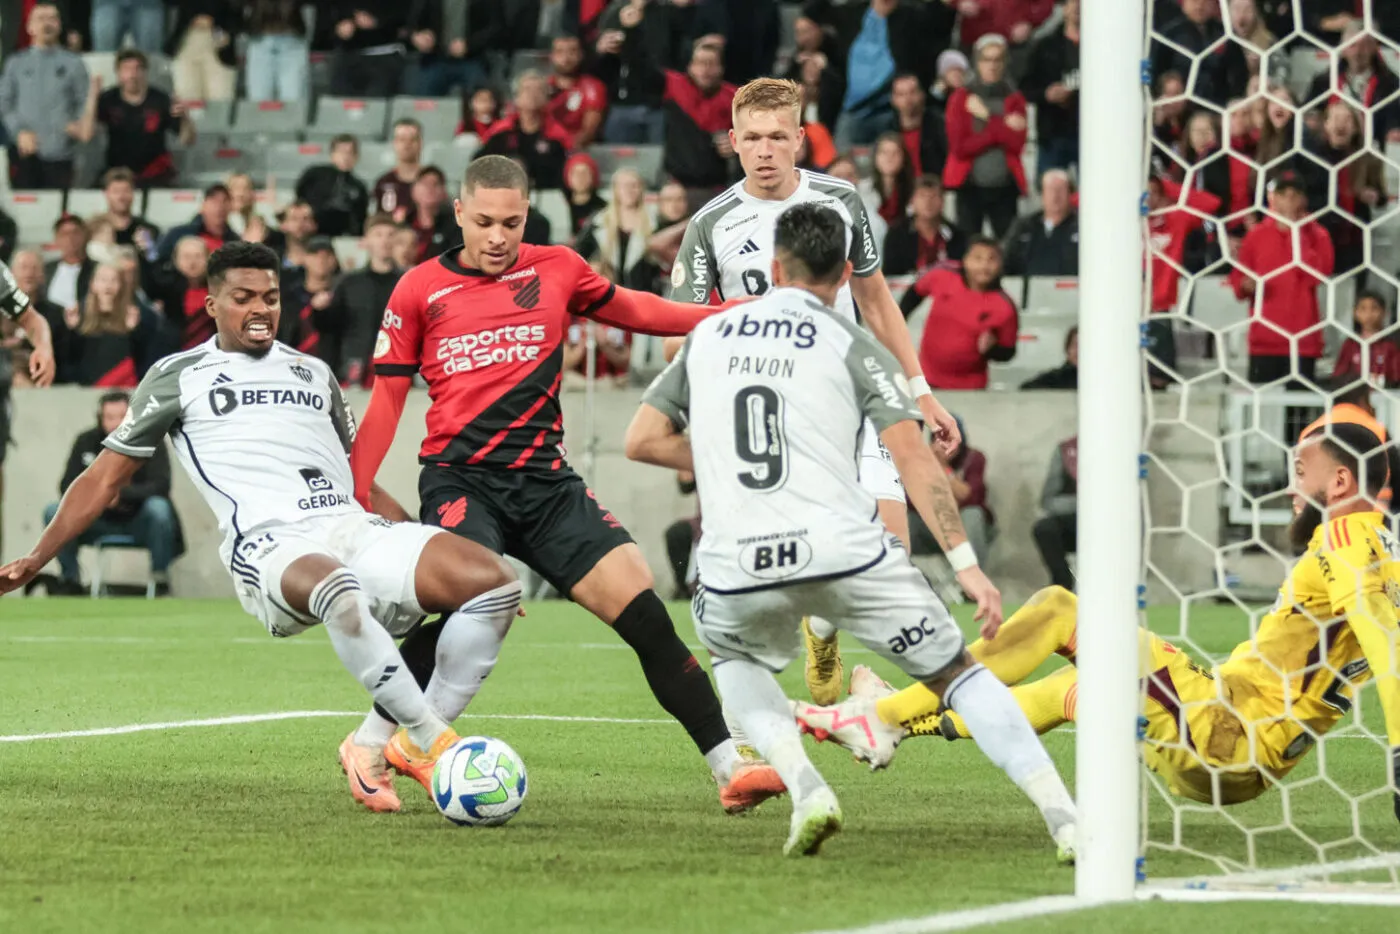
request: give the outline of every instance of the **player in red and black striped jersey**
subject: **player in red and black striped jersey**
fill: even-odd
[[[525,172],[511,159],[488,155],[470,164],[455,207],[465,244],[406,273],[392,295],[374,353],[376,381],[351,457],[357,497],[366,504],[373,479],[390,445],[415,372],[426,378],[432,403],[420,455],[420,518],[529,564],[560,591],[613,627],[636,653],[657,701],[686,728],[712,768],[726,810],[735,814],[785,790],[775,771],[765,764],[740,760],[707,676],[676,633],[640,549],[565,461],[559,391],[567,332],[574,315],[639,333],[681,335],[717,308],[669,302],[654,295],[616,288],[567,247],[521,245],[529,202]],[[431,669],[436,639],[475,638],[481,680],[494,664],[501,636],[493,632],[451,634],[429,625],[404,641],[404,660],[421,676]],[[376,733],[373,713],[361,736],[385,735],[390,723],[386,717]],[[450,723],[461,709],[440,711]]]

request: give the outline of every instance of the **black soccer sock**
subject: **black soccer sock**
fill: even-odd
[[[650,688],[661,706],[683,726],[702,753],[707,753],[729,739],[720,703],[705,671],[677,634],[664,604],[654,590],[647,590],[637,596],[620,614],[613,627],[637,655]]]
[[[447,617],[443,616],[435,620],[421,625],[404,638],[399,646],[399,651],[408,669],[417,682],[420,688],[426,690],[435,668],[435,657],[437,644],[443,630]],[[375,712],[388,721],[396,722],[394,717],[377,702],[374,706]]]

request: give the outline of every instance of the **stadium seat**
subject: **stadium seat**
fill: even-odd
[[[191,101],[186,103],[187,111],[191,120],[194,124],[199,137],[204,138],[211,136],[221,137],[228,133],[232,122],[233,105],[231,101]]]
[[[447,177],[449,190],[455,192],[456,185],[464,173],[467,166],[475,155],[479,147],[479,142],[476,134],[463,134],[453,139],[450,143],[444,143],[435,147],[437,154],[435,163]]]
[[[425,141],[445,141],[453,139],[461,122],[462,102],[457,97],[423,98],[400,96],[390,102],[389,125],[400,119],[409,118],[417,120],[422,126]]]
[[[641,174],[646,185],[655,186],[661,182],[663,159],[663,147],[647,145],[630,146],[620,145],[597,145],[590,148],[589,153],[596,161],[605,185],[618,168],[633,168]]]
[[[361,238],[350,236],[335,237],[332,242],[337,259],[345,271],[361,268],[367,262],[367,252],[364,247]]]
[[[280,184],[293,185],[305,170],[311,166],[326,163],[329,157],[329,147],[327,143],[317,142],[294,143],[290,142],[279,142],[271,145],[267,151],[267,172]]]
[[[233,124],[229,132],[231,136],[243,138],[254,137],[261,141],[298,140],[304,132],[307,124],[307,106],[305,101],[288,102],[239,100],[235,103]]]
[[[84,52],[81,57],[89,77],[97,75],[102,77],[104,89],[115,84],[115,66],[116,52]]]
[[[106,212],[106,199],[101,189],[94,188],[90,189],[70,189],[67,194],[67,201],[64,209],[67,213],[86,218]],[[139,214],[139,203],[134,206]]]
[[[349,133],[360,139],[380,139],[384,137],[389,104],[383,99],[356,99],[324,96],[318,100],[314,120],[305,134],[309,140],[328,140],[338,134]]]
[[[174,153],[176,164],[185,183],[206,186],[211,183],[224,180],[229,174],[237,172],[261,173],[266,165],[265,157],[254,147],[242,147],[215,138],[211,139],[196,139],[192,146]]]
[[[202,192],[197,189],[153,189],[148,192],[145,210],[145,218],[163,230],[172,226],[187,223],[198,213],[202,199]]]
[[[107,560],[111,551],[115,549],[147,551],[133,536],[122,534],[100,536],[92,545],[96,553],[90,584],[90,597],[95,599],[104,595],[107,572]],[[154,575],[148,572],[144,583],[146,599],[155,599],[156,585]]]
[[[548,74],[551,68],[548,51],[532,49],[518,49],[513,53],[510,65],[510,77],[512,81],[523,72],[533,70]]]
[[[272,188],[262,188],[255,191],[255,201],[262,209],[265,216],[272,217],[278,214],[296,198],[294,186],[290,185],[279,185]]]
[[[532,195],[533,206],[550,222],[552,241],[558,243],[567,242],[572,225],[571,214],[568,203],[562,191],[556,190],[539,190]]]
[[[10,198],[9,212],[17,223],[19,243],[31,247],[38,247],[52,241],[53,225],[63,211],[63,191],[23,190],[13,192]]]
[[[355,175],[370,185],[386,172],[393,168],[396,161],[391,144],[385,142],[361,143],[360,150],[360,157],[355,170]],[[423,165],[441,165],[438,161],[442,154],[438,144],[425,143],[422,150],[421,160]]]

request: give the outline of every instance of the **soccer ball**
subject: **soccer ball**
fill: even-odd
[[[525,765],[516,752],[503,741],[491,737],[474,736],[461,739],[442,754],[435,765],[432,782],[434,799],[442,815],[457,825],[492,826],[504,824],[518,812],[527,794],[528,782]]]

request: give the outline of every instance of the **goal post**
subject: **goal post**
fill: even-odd
[[[1094,904],[1134,898],[1140,806],[1136,729],[1140,703],[1137,656],[1142,543],[1139,462],[1143,431],[1140,318],[1134,311],[1142,304],[1144,241],[1141,209],[1146,163],[1146,93],[1143,83],[1148,18],[1145,0],[1082,0],[1080,66],[1080,357],[1078,407],[1078,530],[1077,581],[1079,597],[1077,664],[1080,672],[1075,770],[1080,834],[1075,884],[1077,898]]]

